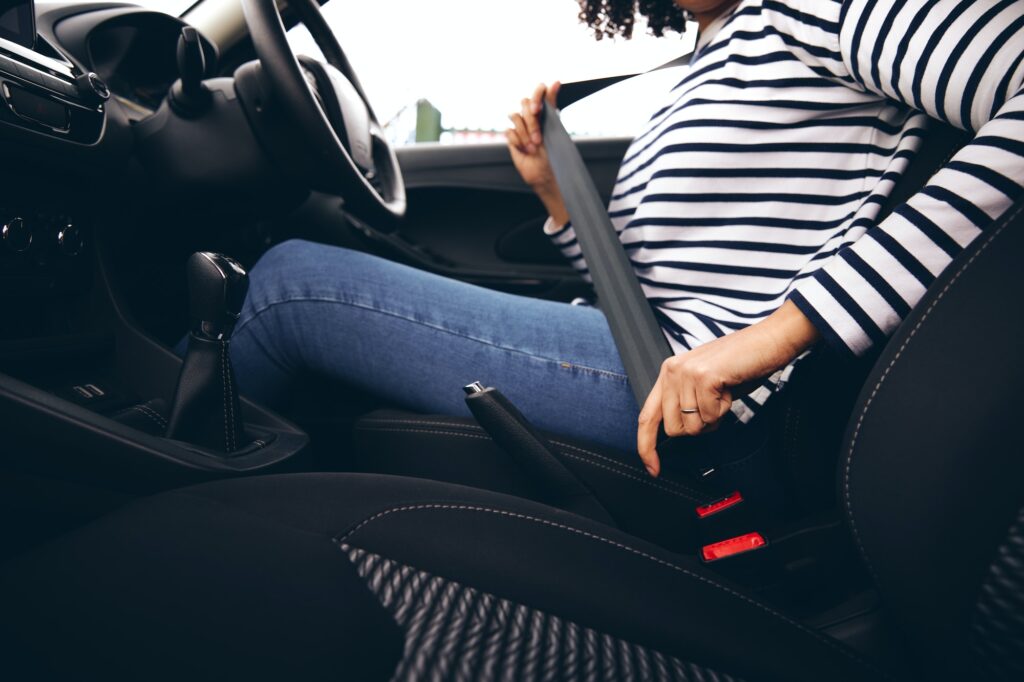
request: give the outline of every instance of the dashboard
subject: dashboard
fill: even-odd
[[[0,106],[0,137],[45,146],[37,136],[49,137],[53,143],[76,144],[97,148],[97,153],[110,152],[102,139],[107,135],[124,137],[126,128],[156,113],[177,77],[176,46],[185,22],[170,15],[120,3],[90,3],[44,4],[34,8],[31,0],[18,0],[15,9],[0,12],[0,99],[6,106]],[[217,48],[202,36],[203,52],[215,58]],[[25,21],[27,7],[35,17],[35,23]]]
[[[90,33],[87,43],[90,66],[108,85],[113,95],[128,111],[130,119],[137,120],[153,114],[158,108],[178,75],[176,59],[176,47],[181,31],[181,23],[168,15],[152,12],[142,12],[115,17],[99,25]]]
[[[84,295],[93,281],[91,252],[96,231],[133,182],[140,181],[135,127],[156,113],[177,77],[176,46],[184,24],[179,18],[121,3],[78,2],[33,5],[31,0],[8,1],[0,12],[0,145],[5,163],[0,168],[0,302],[6,313],[0,324],[0,345],[13,334],[41,335],[51,322],[41,318],[39,298]],[[203,50],[216,54],[214,46],[203,37]],[[24,322],[40,317],[37,324]]]

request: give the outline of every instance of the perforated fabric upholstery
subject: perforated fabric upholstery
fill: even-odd
[[[971,645],[979,670],[979,676],[985,679],[1014,680],[1024,679],[1024,507],[1008,532],[1006,540],[999,550],[983,582],[980,594],[971,623]]]
[[[483,682],[493,680],[524,682],[555,680],[576,680],[580,682],[626,680],[728,682],[738,679],[587,628],[550,614],[430,574],[346,544],[339,546],[351,558],[358,572],[405,632],[405,654],[395,671],[392,680],[461,680]]]

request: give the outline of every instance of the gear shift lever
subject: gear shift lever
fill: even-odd
[[[188,346],[170,415],[167,437],[188,442],[228,453],[236,451],[244,442],[239,398],[230,361],[229,348],[230,337],[241,311],[248,289],[248,275],[236,261],[223,255],[206,252],[192,254],[187,264],[191,322]]]

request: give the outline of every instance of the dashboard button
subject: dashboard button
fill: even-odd
[[[58,245],[61,253],[67,256],[76,256],[80,254],[84,247],[84,237],[81,230],[69,220],[60,230],[58,234]]]
[[[10,250],[16,253],[22,253],[28,250],[31,246],[33,237],[31,229],[24,219],[16,217],[10,220],[5,224],[0,232],[0,236],[5,246]]]

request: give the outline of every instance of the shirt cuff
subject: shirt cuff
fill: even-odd
[[[552,237],[558,236],[565,231],[571,226],[571,222],[568,222],[563,225],[560,225],[555,222],[553,218],[548,217],[543,226],[543,231],[547,236]]]

